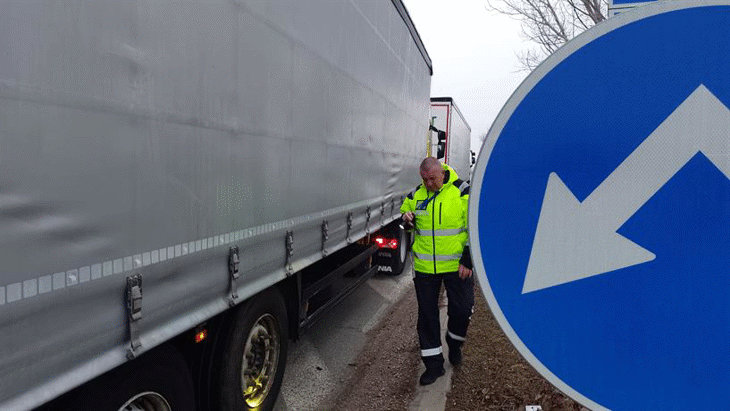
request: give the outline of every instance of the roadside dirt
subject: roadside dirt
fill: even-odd
[[[346,384],[341,394],[333,404],[332,410],[354,411],[371,410],[390,410],[395,411],[407,409],[415,394],[415,385],[420,362],[417,336],[415,330],[417,315],[417,304],[414,291],[411,289],[393,306],[378,326],[369,332],[366,346],[351,366],[356,367],[354,374]]]
[[[477,286],[475,290],[475,308],[463,353],[463,364],[453,372],[451,390],[447,396],[446,411],[523,411],[526,405],[540,405],[544,411],[586,411],[579,404],[565,396],[551,385],[523,360],[500,329]],[[370,332],[366,346],[352,366],[356,368],[354,374],[333,403],[331,410],[407,410],[414,397],[420,362],[416,331],[417,303],[412,288],[393,306],[380,324]]]
[[[540,405],[544,411],[577,411],[583,409],[579,404],[565,396],[542,377],[521,357],[502,331],[489,309],[477,285],[475,292],[475,308],[468,334],[468,340],[464,347],[462,365],[455,370],[452,376],[452,386],[447,398],[446,411],[482,410],[489,411],[523,411],[527,405]]]

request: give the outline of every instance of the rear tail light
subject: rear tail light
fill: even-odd
[[[398,239],[392,238],[392,239],[381,237],[377,237],[373,240],[377,243],[379,248],[393,249],[394,250],[398,248]]]

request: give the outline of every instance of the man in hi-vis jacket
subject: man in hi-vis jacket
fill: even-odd
[[[456,367],[461,363],[461,347],[465,339],[474,301],[474,284],[472,274],[472,263],[468,244],[467,219],[469,184],[459,179],[454,169],[429,156],[421,163],[420,172],[423,182],[407,196],[401,207],[403,221],[414,224],[415,232],[413,247],[415,277],[414,281],[418,304],[418,322],[417,327],[422,359],[427,369],[420,377],[420,385],[429,385],[445,373],[441,340],[438,302],[442,281],[446,289],[448,301],[448,319],[446,339],[448,347],[449,362]]]

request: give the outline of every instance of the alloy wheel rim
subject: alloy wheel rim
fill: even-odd
[[[164,397],[158,393],[149,391],[147,392],[139,393],[125,403],[118,411],[172,411],[172,408]]]
[[[271,314],[264,314],[259,318],[251,329],[246,341],[242,360],[241,375],[241,387],[244,400],[249,407],[254,408],[259,407],[265,400],[271,390],[278,366],[279,347],[279,329],[277,320]]]

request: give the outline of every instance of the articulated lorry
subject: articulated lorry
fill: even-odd
[[[1,410],[263,410],[272,408],[282,380],[288,342],[377,270],[399,273],[406,263],[407,236],[398,223],[400,199],[418,182],[418,168],[428,127],[431,61],[401,0],[216,1],[0,0],[0,389]]]
[[[431,113],[431,131],[429,153],[450,166],[465,180],[469,180],[471,175],[472,155],[470,150],[471,140],[471,129],[451,97],[431,97],[430,101]]]

